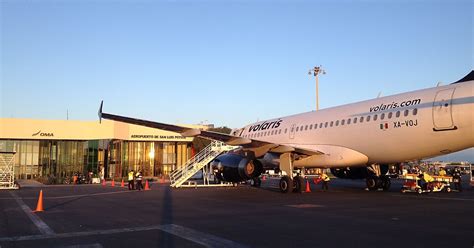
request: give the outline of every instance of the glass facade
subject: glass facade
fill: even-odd
[[[191,143],[175,142],[143,142],[121,141],[115,141],[111,143],[110,152],[110,167],[108,177],[125,177],[130,170],[141,170],[146,177],[158,177],[163,175],[167,175],[172,171],[179,168],[186,163],[191,156]]]
[[[155,177],[168,174],[172,171],[184,165],[191,155],[191,143],[183,142],[143,142],[115,140],[64,141],[58,140],[0,140],[0,151],[15,151],[15,174],[18,179],[26,179],[53,176],[57,178],[61,178],[78,173],[87,174],[90,170],[96,176],[108,178],[118,178],[125,177],[129,170],[142,170],[145,177]]]

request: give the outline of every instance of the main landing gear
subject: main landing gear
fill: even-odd
[[[303,189],[304,181],[303,177],[299,176],[297,176],[292,179],[288,176],[283,176],[280,180],[279,184],[279,188],[282,193],[294,192],[295,193],[301,193]]]
[[[368,175],[366,179],[367,190],[376,190],[381,189],[385,191],[388,191],[391,185],[391,183],[390,179],[386,174],[388,171],[388,166],[386,165],[371,165],[367,167]]]
[[[282,193],[288,193],[290,192],[301,193],[303,189],[304,184],[304,180],[302,176],[297,176],[293,177],[293,161],[294,159],[291,153],[285,153],[280,155],[280,169],[281,171],[286,173],[286,175],[281,177],[279,184],[279,188]]]
[[[374,190],[383,189],[384,191],[388,191],[391,185],[391,182],[389,177],[387,176],[369,176],[366,180],[367,189],[370,190]]]

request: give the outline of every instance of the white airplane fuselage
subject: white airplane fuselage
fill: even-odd
[[[294,162],[296,167],[320,167],[363,166],[371,164],[384,164],[395,163],[427,158],[462,150],[474,146],[474,80],[460,83],[409,92],[311,112],[273,119],[248,125],[243,128],[235,130],[233,134],[242,137],[285,145],[298,148],[323,152],[323,155],[313,155]]]

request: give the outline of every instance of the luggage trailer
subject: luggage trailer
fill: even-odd
[[[419,194],[433,192],[440,192],[444,191],[447,192],[451,192],[451,184],[453,181],[453,177],[449,176],[432,176],[434,179],[434,181],[427,184],[426,188],[422,188],[419,184],[421,180],[417,174],[406,174],[398,177],[405,180],[401,189],[401,193],[412,192]]]

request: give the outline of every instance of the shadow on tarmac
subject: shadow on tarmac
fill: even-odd
[[[173,212],[172,201],[171,190],[173,190],[169,187],[164,187],[164,192],[162,202],[163,205],[161,215],[160,221],[160,225],[173,224]],[[158,238],[158,242],[159,246],[157,247],[174,247],[173,235],[171,235],[167,233],[163,233],[163,235],[159,235]]]
[[[74,198],[70,200],[63,202],[60,203],[52,206],[46,207],[44,210],[46,211],[54,209],[58,207],[67,205],[68,204],[87,197],[89,196],[82,196],[80,197]]]

